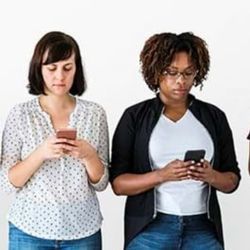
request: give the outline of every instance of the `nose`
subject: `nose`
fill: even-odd
[[[180,84],[184,84],[185,83],[185,79],[183,74],[179,72],[179,73],[176,79],[176,83]]]
[[[61,80],[64,78],[64,73],[63,69],[58,68],[55,73],[56,79]]]

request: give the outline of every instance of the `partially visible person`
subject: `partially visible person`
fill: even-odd
[[[250,140],[249,143],[249,151],[248,162],[248,166],[249,176],[250,174]],[[250,139],[250,131],[247,138],[249,141]]]
[[[9,192],[14,192],[16,198],[11,205],[8,216],[9,226],[9,250],[44,250],[48,249],[89,250],[101,250],[101,228],[102,218],[96,192],[104,190],[108,183],[108,130],[105,112],[101,105],[74,97],[84,94],[86,84],[79,47],[73,37],[61,32],[49,32],[40,39],[36,46],[30,63],[29,74],[29,93],[38,96],[32,100],[16,105],[10,112],[3,131],[0,182],[1,188]],[[73,128],[77,130],[77,139],[56,138],[56,132],[63,128]]]
[[[223,250],[223,242],[222,225],[219,205],[216,192],[232,193],[238,186],[240,179],[240,172],[236,158],[232,134],[224,112],[215,106],[197,99],[190,92],[193,86],[201,86],[206,78],[209,70],[210,62],[209,53],[205,41],[191,33],[182,33],[178,35],[173,33],[163,33],[154,35],[147,40],[140,55],[140,59],[143,77],[148,87],[156,93],[155,98],[138,103],[126,109],[121,118],[115,131],[113,139],[110,178],[114,192],[118,195],[128,195],[125,211],[125,249],[130,250],[156,250],[169,249],[192,250]],[[189,150],[205,150],[205,157],[197,162],[192,159],[184,161],[184,155]]]

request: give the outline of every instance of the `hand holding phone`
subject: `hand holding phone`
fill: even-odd
[[[201,149],[199,150],[190,150],[186,151],[184,158],[184,161],[194,161],[196,163],[200,162],[201,159],[204,159],[205,154],[205,150]]]

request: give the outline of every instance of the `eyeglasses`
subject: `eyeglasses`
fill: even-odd
[[[193,81],[196,76],[198,72],[199,71],[189,70],[188,70],[181,72],[175,70],[167,69],[161,73],[168,78],[168,79],[172,81],[176,81],[180,76],[184,76],[182,77],[187,81]]]

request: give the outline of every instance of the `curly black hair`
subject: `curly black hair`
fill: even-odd
[[[179,52],[186,52],[190,57],[197,71],[194,81],[194,85],[197,86],[201,84],[206,79],[210,64],[210,58],[206,43],[204,40],[190,32],[186,32],[180,34],[168,33],[164,33],[156,34],[152,36],[146,41],[144,46],[140,54],[141,71],[145,81],[150,89],[156,92],[159,87],[159,78],[162,74],[165,69],[170,65],[173,59],[175,54]]]

